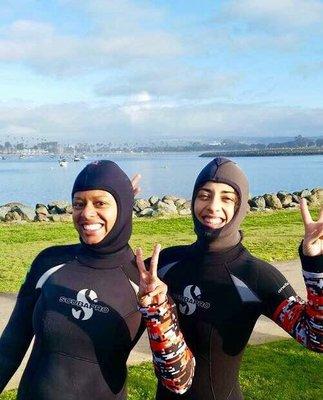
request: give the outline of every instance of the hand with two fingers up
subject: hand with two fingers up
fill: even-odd
[[[302,198],[300,202],[300,208],[305,231],[302,247],[303,255],[313,257],[323,255],[323,207],[320,208],[319,216],[317,221],[313,221],[313,220],[309,211],[306,199]]]
[[[153,252],[150,262],[149,268],[147,268],[144,262],[143,257],[143,252],[141,248],[136,249],[136,260],[139,271],[140,281],[139,285],[138,302],[141,307],[145,307],[153,305],[159,305],[163,303],[167,300],[167,285],[159,279],[157,275],[157,271],[159,255],[161,248],[160,244],[155,244]]]

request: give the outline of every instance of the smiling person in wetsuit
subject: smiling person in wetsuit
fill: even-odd
[[[195,183],[192,200],[192,213],[197,240],[193,245],[172,247],[163,250],[160,255],[158,276],[167,283],[170,295],[176,302],[180,327],[186,341],[196,358],[196,369],[191,389],[182,395],[173,394],[162,385],[158,385],[157,400],[239,400],[243,398],[239,384],[239,370],[245,348],[258,317],[262,314],[272,319],[303,345],[313,351],[322,352],[323,322],[322,296],[323,278],[323,209],[317,222],[312,221],[305,200],[302,201],[301,210],[305,228],[305,234],[300,251],[303,273],[308,294],[307,303],[300,299],[281,273],[271,265],[251,255],[242,244],[242,235],[239,227],[249,209],[248,202],[249,191],[247,178],[235,163],[225,158],[215,158],[200,172]]]
[[[73,212],[73,221],[80,238],[80,244],[46,248],[36,257],[19,292],[15,308],[0,340],[0,392],[2,391],[22,360],[33,336],[36,340],[18,389],[18,400],[126,400],[126,362],[130,352],[144,330],[144,320],[138,309],[136,291],[140,290],[141,309],[149,329],[153,329],[155,334],[151,344],[156,353],[154,358],[157,374],[165,385],[176,392],[182,393],[189,387],[193,372],[194,361],[179,331],[173,311],[166,298],[167,287],[154,276],[155,265],[154,260],[158,257],[159,247],[155,248],[152,264],[152,272],[138,272],[133,252],[128,243],[132,229],[133,192],[130,180],[116,164],[110,161],[97,161],[86,166],[77,177],[72,190]],[[167,328],[168,336],[164,335],[163,327]],[[153,303],[147,302],[147,295]]]

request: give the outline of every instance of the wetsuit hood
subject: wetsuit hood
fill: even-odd
[[[128,246],[128,242],[130,238],[132,230],[132,213],[134,197],[131,183],[129,179],[122,169],[114,162],[107,160],[95,161],[87,165],[78,175],[73,186],[72,193],[72,200],[75,193],[80,191],[95,190],[103,190],[109,192],[115,199],[117,206],[117,216],[116,221],[111,231],[105,236],[101,242],[91,245],[85,243],[80,236],[81,246],[81,250],[86,253],[95,257],[105,257]]]
[[[199,174],[196,180],[193,191],[192,200],[192,213],[195,231],[198,238],[198,242],[204,247],[208,247],[212,241],[212,248],[219,250],[225,250],[236,245],[242,238],[239,227],[246,214],[249,209],[248,201],[249,191],[249,187],[247,178],[241,169],[232,161],[223,157],[217,157],[205,166]],[[194,203],[199,189],[208,181],[228,184],[237,192],[239,201],[233,217],[231,221],[221,228],[213,229],[205,226],[197,219],[194,213]]]

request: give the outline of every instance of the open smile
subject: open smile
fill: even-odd
[[[204,225],[211,228],[219,228],[225,225],[226,221],[224,218],[218,217],[205,216],[203,217],[202,217]]]

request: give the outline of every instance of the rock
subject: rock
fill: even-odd
[[[47,207],[43,204],[36,204],[36,210],[35,208],[36,216],[40,214],[46,216],[49,214]]]
[[[6,204],[3,206],[9,207],[11,209],[12,207],[16,207],[16,206],[20,207],[21,206],[26,206],[22,203],[18,202],[10,202]]]
[[[60,222],[60,218],[59,214],[50,214],[49,216],[49,220],[53,222]]]
[[[300,202],[300,198],[297,194],[293,193],[292,196],[292,202],[299,203]]]
[[[22,221],[22,218],[20,214],[16,211],[9,211],[6,215],[5,217],[5,221]]]
[[[162,201],[159,201],[156,205],[155,207],[158,215],[167,215],[176,214],[178,213],[177,210],[176,206],[173,204],[168,204]]]
[[[178,198],[174,203],[176,207],[181,207],[188,201],[184,198]]]
[[[311,196],[311,191],[307,189],[305,189],[301,191],[299,196],[302,198],[307,198]]]
[[[178,211],[178,214],[183,216],[190,215],[191,215],[191,210],[189,209],[182,209]]]
[[[311,190],[311,196],[308,198],[311,205],[311,206],[315,206],[320,207],[322,204],[323,206],[323,189],[321,188],[316,188]]]
[[[71,214],[67,213],[63,214],[59,214],[60,222],[73,222],[73,219]]]
[[[146,208],[138,213],[138,216],[141,217],[149,217],[154,215],[155,211],[151,208],[147,207],[149,208]]]
[[[66,207],[65,212],[65,213],[72,214],[73,212],[73,208],[72,204],[70,204]]]
[[[288,207],[290,203],[291,203],[293,199],[292,200],[292,195],[286,192],[279,192],[278,191],[277,196],[281,202],[281,203],[284,208]]]
[[[145,209],[146,208],[150,207],[150,204],[148,200],[144,199],[136,199],[134,203],[133,209],[137,212],[139,212]]]
[[[48,208],[50,214],[62,214],[66,213],[66,208],[70,206],[70,203],[69,203],[65,201],[54,201],[47,205],[47,209]]]
[[[266,194],[262,197],[264,197],[266,204],[267,207],[271,209],[282,209],[282,205],[279,199],[276,194]]]
[[[7,213],[11,210],[11,207],[5,206],[1,206],[0,209],[0,221],[4,221]]]
[[[34,221],[36,216],[35,210],[31,207],[29,207],[25,205],[21,205],[19,206],[15,206],[11,208],[11,212],[16,212],[20,215],[22,220],[29,221]]]
[[[167,201],[169,200],[173,202],[174,204],[177,199],[178,201],[178,196],[170,195],[165,195],[162,199],[162,201],[168,204]]]
[[[290,202],[292,203],[289,203],[288,207],[290,208],[294,208],[299,207],[299,203],[295,202]]]
[[[265,209],[266,205],[266,203],[264,197],[260,196],[256,196],[249,200],[249,204],[252,209],[263,210]]]
[[[174,201],[170,199],[167,199],[163,200],[163,202],[170,205],[174,205],[176,208]]]
[[[152,205],[154,205],[160,200],[159,197],[155,196],[151,196],[148,201],[149,201],[150,205],[154,206]]]
[[[48,222],[49,220],[48,216],[41,213],[38,214],[36,211],[35,221],[38,222]]]
[[[187,209],[191,210],[191,200],[186,201],[184,204],[183,204],[181,208],[183,209]]]

